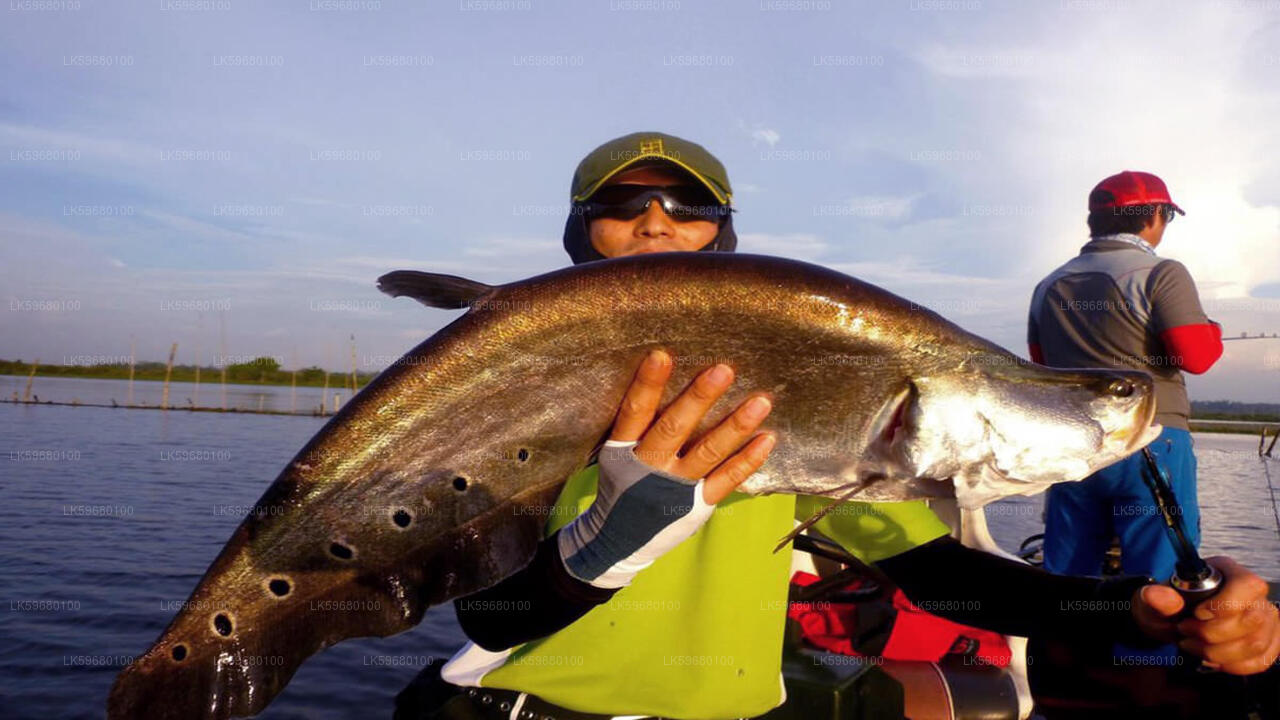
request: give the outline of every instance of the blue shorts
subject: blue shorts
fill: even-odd
[[[1045,570],[1061,574],[1098,576],[1102,573],[1104,557],[1113,536],[1119,536],[1124,574],[1146,574],[1164,583],[1173,575],[1176,558],[1167,530],[1141,474],[1145,464],[1140,452],[1100,470],[1082,481],[1056,484],[1048,490],[1045,507],[1045,536],[1043,551]],[[1196,461],[1189,431],[1166,427],[1149,448],[1168,475],[1175,495],[1180,503],[1189,539],[1198,547],[1200,539],[1200,517],[1196,492]]]

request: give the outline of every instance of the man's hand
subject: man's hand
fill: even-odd
[[[732,384],[735,375],[729,366],[721,364],[702,372],[684,392],[654,421],[660,399],[672,370],[671,357],[663,351],[655,350],[646,356],[622,402],[610,439],[619,442],[639,441],[633,450],[637,458],[651,467],[691,480],[706,477],[702,498],[712,505],[726,497],[762,465],[773,448],[776,438],[772,433],[763,433],[742,446],[772,410],[768,398],[758,395],[748,399],[728,417],[704,436],[683,457],[677,454],[710,408]]]
[[[1204,658],[1207,664],[1229,674],[1246,675],[1266,671],[1280,656],[1280,614],[1268,598],[1268,584],[1261,578],[1228,557],[1214,557],[1207,560],[1223,573],[1224,583],[1221,591],[1195,608],[1192,616],[1180,621],[1173,620],[1184,608],[1183,598],[1172,587],[1148,584],[1133,596],[1132,613],[1143,632],[1152,638],[1177,643],[1182,649]]]
[[[697,532],[712,514],[715,504],[726,497],[762,465],[776,441],[772,434],[764,433],[748,441],[772,408],[766,397],[751,397],[682,455],[678,454],[708,410],[733,382],[732,369],[722,364],[705,371],[653,422],[657,407],[671,372],[671,357],[664,352],[655,350],[645,359],[622,403],[611,436],[600,451],[598,492],[592,506],[558,533],[558,549],[568,574],[601,589],[628,586],[636,574]]]

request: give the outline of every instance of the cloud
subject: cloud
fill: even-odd
[[[774,234],[760,233],[742,233],[738,235],[740,252],[771,255],[778,255],[801,260],[814,261],[819,259],[828,252],[830,246],[817,235],[806,233]]]
[[[5,145],[14,150],[33,151],[57,150],[76,160],[85,159],[109,162],[116,165],[123,164],[131,165],[160,163],[162,156],[160,149],[149,145],[106,137],[96,133],[92,134],[28,125],[0,123],[0,145]],[[67,167],[76,167],[69,163]]]
[[[1280,298],[1280,283],[1266,283],[1254,287],[1250,293],[1250,297],[1261,298]]]
[[[1003,48],[996,46],[950,46],[932,45],[916,52],[916,60],[933,73],[950,78],[1027,78],[1044,73],[1057,63],[1038,52],[1017,48]]]
[[[753,145],[763,143],[771,147],[775,146],[781,139],[781,135],[777,130],[758,124],[751,128],[747,128],[747,124],[744,120],[738,119],[738,128],[749,135]]]
[[[847,206],[848,214],[854,217],[893,220],[900,220],[908,217],[918,196],[914,195],[905,196],[885,195],[860,195],[850,199]]]
[[[563,253],[562,241],[558,239],[534,238],[493,237],[480,240],[468,245],[464,251],[466,255],[470,256],[491,258],[500,257],[506,258],[519,256],[542,255],[553,253]]]
[[[658,83],[617,83],[648,67],[617,48],[619,33],[644,32],[659,53],[687,52],[687,38],[664,33],[663,17],[611,12],[590,17],[548,4],[544,21],[580,24],[581,67],[511,69],[510,29],[483,23],[460,33],[393,2],[359,19],[375,33],[248,4],[179,24],[167,13],[71,13],[55,22],[0,25],[0,65],[21,68],[0,102],[0,212],[0,286],[17,297],[75,298],[87,303],[79,315],[0,315],[10,354],[95,351],[133,333],[155,335],[155,352],[162,360],[171,334],[185,333],[191,317],[157,310],[162,299],[231,297],[229,341],[247,351],[288,355],[294,342],[310,361],[326,362],[325,347],[357,328],[364,348],[392,355],[453,315],[386,299],[372,285],[378,275],[399,268],[444,272],[497,284],[566,265],[559,239],[563,198],[568,169],[594,143],[642,127],[661,127],[716,149],[739,183],[741,249],[825,263],[903,295],[1009,347],[1020,347],[1030,287],[1084,243],[1084,197],[1097,179],[1128,166],[1162,174],[1189,214],[1173,224],[1159,252],[1187,263],[1213,313],[1234,330],[1280,331],[1262,305],[1229,306],[1232,298],[1271,298],[1280,286],[1279,134],[1280,88],[1275,81],[1280,25],[1262,2],[1183,3],[1150,34],[1152,3],[1104,1],[982,4],[979,12],[834,3],[801,31],[760,43],[773,30],[771,13],[717,13],[714,7],[688,7],[691,20],[729,23],[706,57],[734,57],[736,67],[672,67]],[[1280,388],[1255,351],[1240,347],[1225,368],[1193,381],[1202,398]],[[61,68],[56,58],[85,51],[83,37],[107,36],[140,61],[127,68]],[[215,68],[208,59],[226,52],[269,52],[288,58],[283,68]],[[78,202],[136,206],[130,218],[62,218],[58,206]],[[428,39],[431,66],[371,67],[361,58],[422,47]],[[382,314],[310,310],[310,298],[381,300]],[[882,64],[815,68],[810,54],[832,52],[885,60]],[[566,114],[588,87],[596,112]],[[377,150],[378,156],[326,157],[315,150]],[[217,214],[225,203],[268,212]]]
[[[753,141],[763,142],[771,147],[776,145],[781,139],[780,133],[775,130],[766,128],[753,130],[752,135]]]

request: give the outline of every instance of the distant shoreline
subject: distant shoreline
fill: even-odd
[[[1217,411],[1204,413],[1190,419],[1191,432],[1196,432],[1258,436],[1263,428],[1267,429],[1269,436],[1280,430],[1280,414],[1249,412],[1233,413]],[[322,416],[326,414],[323,410],[311,409],[302,412],[268,411],[171,404],[167,409],[206,412],[230,412],[252,414],[269,414]],[[164,409],[158,405],[136,404],[132,405],[53,401],[26,401],[18,399],[16,391],[13,398],[0,398],[0,402],[11,404],[130,408],[137,409]],[[129,378],[105,377],[85,374],[53,373],[46,375],[37,372],[37,377],[67,378],[120,381]],[[290,387],[290,383],[271,380],[229,380],[227,385]],[[336,391],[349,389],[349,375],[331,377],[330,389]],[[135,375],[135,380],[147,382],[163,382],[163,377],[147,377]],[[211,373],[212,378],[203,383],[214,388],[221,385],[217,374]],[[323,388],[322,383],[305,383],[299,381],[296,387]],[[0,372],[0,376],[8,376],[23,382],[27,376]],[[171,382],[194,384],[194,377],[189,379],[174,377]],[[368,384],[376,375],[362,378],[361,386]],[[1209,401],[1217,405],[1224,401]],[[1219,424],[1223,421],[1230,424]]]
[[[299,370],[294,384],[291,380],[292,371],[263,370],[258,373],[259,377],[233,376],[229,373],[227,379],[227,385],[237,385],[328,388],[338,390],[350,387],[351,373],[329,373],[327,386],[324,377],[324,372],[310,367],[307,371]],[[35,378],[70,378],[100,380],[126,381],[130,380],[127,367],[111,366],[84,367],[78,366],[38,365],[35,374]],[[163,363],[158,369],[151,367],[157,363],[147,363],[145,367],[141,364],[135,369],[133,380],[143,382],[165,382],[165,372]],[[195,384],[196,378],[194,366],[175,366],[169,379],[173,383]],[[0,360],[0,375],[24,379],[30,374],[30,366],[14,367],[17,363]],[[200,370],[200,384],[221,385],[221,368],[202,368]],[[379,373],[356,373],[356,389],[364,387],[376,377]]]
[[[331,417],[335,412],[321,410],[318,406],[307,411],[296,411],[238,408],[233,406],[227,408],[186,405],[171,405],[167,407],[142,403],[129,404],[115,403],[110,404],[73,401],[29,400],[28,401],[0,398],[0,404],[39,406],[81,407],[134,410],[159,410],[177,412],[189,412],[294,416],[303,417]]]
[[[129,377],[108,377],[92,375],[52,374],[43,374],[37,371],[36,378],[59,378],[117,381],[128,381]],[[269,381],[235,380],[228,379],[227,385],[285,387],[292,387],[290,381]],[[335,374],[328,386],[329,390],[341,391],[350,387],[349,375],[340,376]],[[201,386],[218,386],[222,384],[218,375],[214,372],[208,376],[202,373],[200,381]],[[299,380],[295,387],[324,389],[323,381],[305,383]],[[164,383],[164,377],[144,377],[135,375],[134,381]],[[170,378],[170,383],[195,384],[194,376],[187,378],[180,378],[176,376]],[[0,377],[12,377],[25,381],[27,376],[10,373],[0,373]],[[363,388],[373,378],[365,379],[357,378],[360,382],[359,387]]]

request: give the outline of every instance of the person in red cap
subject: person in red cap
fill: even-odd
[[[1181,263],[1155,255],[1167,227],[1183,210],[1173,201],[1163,180],[1147,172],[1125,171],[1102,180],[1090,193],[1088,222],[1091,238],[1078,255],[1037,284],[1031,303],[1027,338],[1032,360],[1058,368],[1129,368],[1145,371],[1155,379],[1158,421],[1165,430],[1149,447],[1168,473],[1193,542],[1199,544],[1199,513],[1196,494],[1196,465],[1188,423],[1189,403],[1182,372],[1205,373],[1222,354],[1221,328],[1205,316],[1192,278]],[[1138,454],[1103,469],[1081,482],[1056,484],[1046,493],[1044,567],[1054,574],[1099,575],[1112,537],[1119,536],[1124,571],[1165,579],[1172,575],[1176,559],[1161,517],[1142,478],[1142,456]]]

